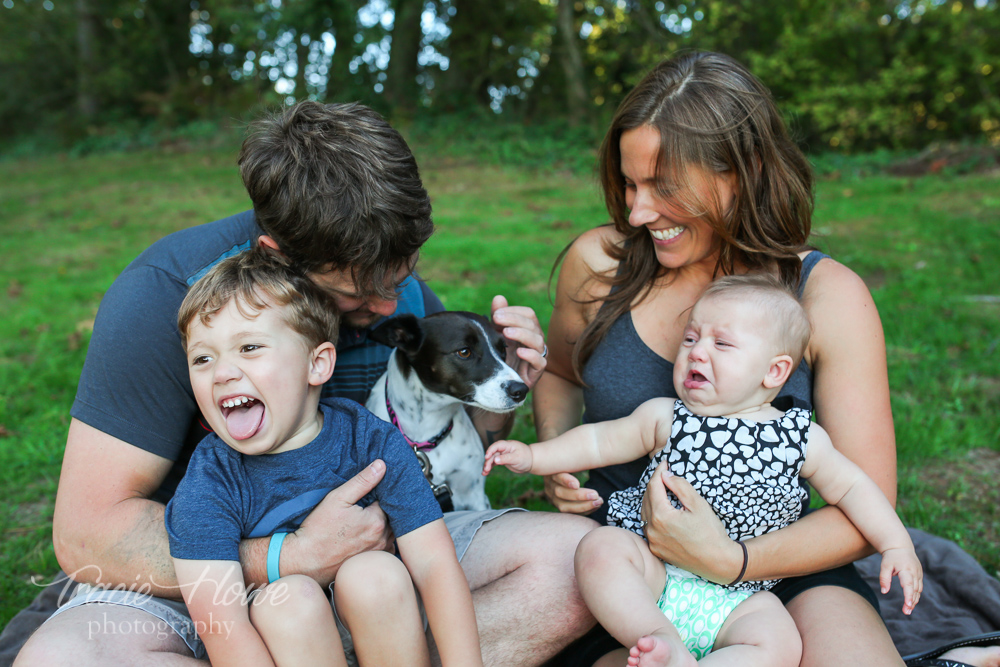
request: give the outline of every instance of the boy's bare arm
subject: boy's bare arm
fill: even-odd
[[[443,667],[456,666],[482,667],[482,661],[479,637],[469,584],[457,558],[454,545],[442,518],[397,538],[400,554],[422,598]]]
[[[230,665],[261,667],[273,667],[274,663],[262,639],[250,621],[248,607],[244,600],[244,583],[239,563],[232,561],[214,561],[173,559],[174,564],[185,602],[213,665],[223,666]]]
[[[856,465],[835,449],[827,433],[817,424],[812,424],[809,435],[809,442],[806,459],[800,474],[809,480],[827,503],[839,507],[879,552],[898,547],[912,548],[912,543],[907,532],[881,489]]]
[[[827,433],[817,424],[811,424],[807,454],[800,475],[808,480],[827,503],[839,507],[883,557],[880,575],[880,583],[883,594],[888,591],[892,575],[897,574],[904,591],[904,612],[909,614],[919,599],[922,588],[922,569],[907,531],[879,486],[856,465],[834,447]]]

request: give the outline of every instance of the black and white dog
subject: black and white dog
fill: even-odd
[[[510,412],[524,402],[528,389],[516,372],[505,363],[506,343],[486,317],[467,312],[448,311],[421,318],[411,315],[401,315],[387,321],[369,333],[370,339],[395,348],[389,359],[386,373],[376,382],[365,406],[377,416],[396,425],[421,459],[424,454],[430,463],[431,483],[440,499],[447,487],[455,510],[482,510],[491,507],[485,492],[485,479],[481,473],[484,462],[484,447],[465,406],[470,406],[492,412]]]

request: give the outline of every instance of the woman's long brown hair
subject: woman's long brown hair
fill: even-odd
[[[658,64],[622,101],[601,146],[599,160],[601,184],[612,224],[625,240],[619,244],[607,242],[603,250],[620,266],[613,275],[593,275],[613,289],[574,347],[573,366],[577,375],[614,322],[645,296],[658,280],[671,280],[670,271],[658,263],[648,229],[629,226],[619,140],[624,132],[647,125],[657,130],[660,138],[656,177],[659,194],[684,207],[691,216],[699,216],[713,227],[720,249],[715,275],[762,271],[776,274],[783,283],[795,290],[802,265],[797,253],[804,248],[810,232],[813,203],[813,176],[808,162],[790,138],[784,122],[767,88],[736,60],[722,54],[699,52],[684,54]],[[729,211],[721,211],[718,203],[692,200],[689,168],[693,166],[715,174],[736,174],[735,196]]]

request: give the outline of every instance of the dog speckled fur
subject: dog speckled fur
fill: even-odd
[[[386,373],[376,382],[365,406],[382,420],[391,421],[386,406],[386,391],[403,433],[412,441],[421,442],[429,440],[444,430],[450,421],[453,428],[438,445],[426,452],[430,461],[434,484],[447,483],[451,490],[455,510],[481,510],[490,508],[481,471],[484,463],[484,447],[469,415],[469,409],[480,409],[492,412],[510,412],[524,402],[528,390],[515,371],[505,363],[506,342],[485,317],[467,312],[449,311],[422,318],[407,314],[390,319],[369,334],[372,340],[395,348],[389,360]]]

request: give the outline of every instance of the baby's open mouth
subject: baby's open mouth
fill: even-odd
[[[235,396],[220,401],[219,405],[226,422],[228,434],[236,440],[245,440],[256,434],[262,424],[266,406],[259,400],[248,396]]]

